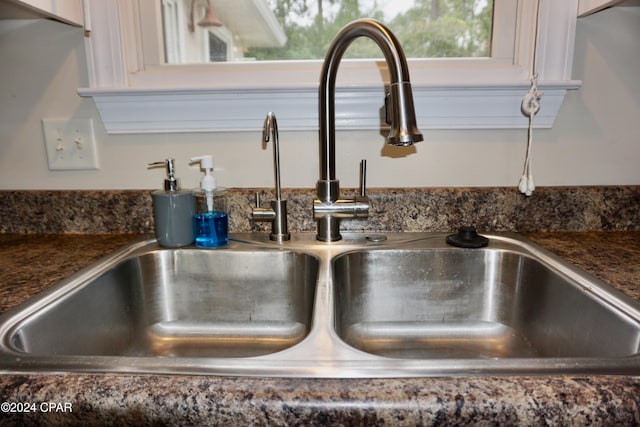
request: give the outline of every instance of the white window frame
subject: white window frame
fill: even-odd
[[[280,130],[316,130],[318,126],[318,88],[321,61],[285,61],[188,65],[164,65],[161,17],[154,0],[84,0],[90,4],[91,35],[87,40],[90,88],[79,88],[80,95],[93,97],[108,133],[208,132],[215,131],[231,132],[260,130],[266,112],[273,111],[278,114]],[[497,0],[496,5],[496,20],[515,12],[517,22],[509,35],[501,37],[491,58],[409,60],[418,124],[422,129],[453,129],[526,128],[529,122],[520,111],[521,100],[529,87],[535,35],[537,0]],[[534,126],[547,129],[552,126],[567,90],[580,87],[581,81],[571,80],[571,73],[578,0],[542,0],[537,48],[538,87],[545,93]],[[383,61],[357,60],[343,62],[338,73],[336,119],[338,129],[380,129],[380,108],[383,104],[386,75]],[[157,25],[148,25],[149,19]]]
[[[187,25],[180,18],[178,9],[177,0],[163,0],[163,5],[167,13],[163,17],[163,26],[167,29],[166,33],[172,36],[168,38],[164,42],[170,46],[165,50],[170,53],[169,55],[168,62],[179,63],[184,61],[184,56],[182,46],[183,42],[181,34],[176,30],[181,26]]]

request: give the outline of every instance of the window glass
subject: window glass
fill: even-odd
[[[169,63],[196,63],[200,62],[310,60],[323,58],[331,41],[342,27],[354,19],[369,17],[385,22],[399,39],[408,58],[490,57],[494,0],[237,0],[233,2],[218,0],[161,0],[164,30],[165,60]],[[381,52],[370,40],[360,38],[345,52],[348,58],[380,58]]]

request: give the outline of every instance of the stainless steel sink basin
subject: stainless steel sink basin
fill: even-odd
[[[346,342],[360,350],[387,357],[417,359],[472,358],[627,357],[639,352],[640,338],[637,320],[629,316],[623,311],[613,310],[577,282],[528,255],[500,249],[479,249],[466,251],[443,249],[359,251],[338,257],[335,262],[336,320],[338,334]]]
[[[34,311],[12,331],[10,343],[16,349],[31,355],[54,355],[212,357],[248,357],[276,352],[300,342],[309,332],[318,265],[318,261],[313,257],[295,252],[236,247],[214,251],[192,249],[180,250],[158,250],[151,244],[119,261],[107,263],[110,267],[86,281],[81,281],[39,303]]]
[[[487,249],[463,249],[447,246],[443,233],[390,233],[383,237],[352,233],[339,242],[329,244],[316,241],[312,234],[294,234],[291,242],[273,243],[265,235],[236,234],[226,248],[212,250],[159,248],[155,241],[142,241],[126,247],[0,316],[0,370],[28,371],[176,373],[230,375],[328,377],[401,377],[442,375],[567,374],[590,373],[640,375],[640,304],[517,234],[492,234]]]

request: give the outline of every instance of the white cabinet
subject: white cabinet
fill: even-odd
[[[580,17],[586,16],[594,13],[606,8],[614,6],[640,6],[640,0],[580,0],[579,4],[578,15]]]
[[[0,4],[0,19],[22,19],[49,18],[58,20],[74,26],[83,26],[83,8],[82,0],[3,0]]]

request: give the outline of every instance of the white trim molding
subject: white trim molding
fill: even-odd
[[[141,89],[109,90],[82,90],[80,94],[93,97],[108,133],[114,134],[133,133],[218,132],[258,131],[262,129],[265,112],[274,111],[278,113],[280,130],[314,131],[318,129],[317,92],[316,88],[222,89],[201,88],[158,91]],[[421,129],[461,129],[526,128],[529,120],[520,112],[521,99],[528,89],[528,85],[512,86],[491,85],[484,87],[413,87],[418,124]],[[356,88],[337,88],[336,101],[336,128],[340,130],[355,130],[378,129],[384,127],[381,110],[384,105],[384,92],[382,87],[360,87]],[[544,93],[541,108],[534,122],[536,128],[551,128],[567,90],[580,87],[579,81],[538,86]]]
[[[80,95],[93,97],[107,133],[224,132],[260,130],[267,111],[277,112],[281,130],[318,130],[318,85],[321,61],[313,61],[187,66],[158,66],[157,52],[142,51],[141,46],[154,46],[145,37],[157,38],[157,30],[136,27],[136,16],[150,3],[138,0],[92,1],[92,33],[87,45],[91,87],[79,89]],[[528,90],[534,41],[537,0],[496,0],[498,14],[513,14],[517,19],[517,31],[512,31],[512,45],[501,43],[497,58],[465,60],[409,60],[418,124],[423,129],[472,129],[527,128],[528,120],[520,111],[521,100]],[[578,0],[542,0],[538,46],[538,86],[544,93],[534,125],[539,128],[551,128],[567,90],[580,88],[581,81],[570,80]],[[339,73],[336,100],[337,129],[378,129],[382,128],[381,109],[384,104],[385,69],[376,61],[345,61]],[[144,16],[153,16],[153,11],[145,11]]]

